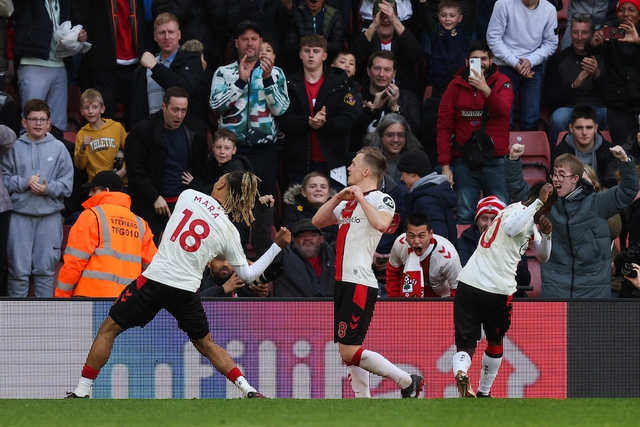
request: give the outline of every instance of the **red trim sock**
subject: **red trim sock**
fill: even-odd
[[[356,352],[352,358],[351,363],[350,361],[349,365],[357,366],[361,365],[360,364],[362,353],[364,350],[363,348],[359,348]]]
[[[496,346],[488,345],[485,351],[486,355],[492,358],[501,358],[503,355],[503,347],[502,345]]]
[[[100,371],[92,368],[85,364],[82,370],[81,376],[91,380],[95,380],[97,377]]]
[[[240,370],[236,367],[233,368],[233,369],[229,371],[227,375],[226,374],[227,379],[233,383],[235,383],[238,378],[242,376],[242,374]]]

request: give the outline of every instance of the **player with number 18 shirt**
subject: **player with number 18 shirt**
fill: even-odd
[[[150,322],[163,307],[178,321],[178,326],[185,331],[196,349],[202,354],[249,398],[264,397],[247,382],[229,354],[212,341],[208,322],[197,291],[200,285],[203,271],[210,260],[219,255],[224,255],[239,277],[246,282],[252,282],[273,260],[283,247],[287,246],[291,239],[290,231],[283,227],[276,233],[275,242],[264,255],[252,265],[248,264],[241,245],[238,231],[227,217],[227,213],[236,221],[243,220],[249,225],[253,218],[251,213],[257,196],[257,177],[249,172],[233,172],[223,176],[214,186],[211,197],[193,190],[186,190],[180,196],[165,230],[157,253],[150,265],[136,280],[126,287],[114,304],[98,332],[85,363],[78,386],[75,391],[68,394],[69,398],[88,397],[93,383],[102,367],[107,363],[115,338],[125,330],[135,326],[143,326]]]

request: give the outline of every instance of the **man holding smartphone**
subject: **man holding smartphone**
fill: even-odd
[[[607,108],[607,120],[613,145],[620,145],[629,150],[630,146],[628,136],[638,132],[638,117],[640,113],[640,10],[640,0],[620,0],[616,7],[616,19],[606,24],[605,28],[596,31],[587,46],[587,54],[594,54],[602,53],[606,77],[605,96],[605,104]],[[624,36],[618,40],[620,33],[616,32],[612,39],[610,31],[615,29],[624,30]]]
[[[481,191],[495,195],[506,203],[510,201],[504,181],[504,156],[509,150],[509,113],[514,96],[510,80],[502,74],[493,62],[493,54],[484,40],[476,40],[470,44],[466,64],[470,65],[471,59],[479,60],[481,72],[474,71],[467,67],[460,69],[443,95],[439,108],[437,126],[437,142],[438,160],[444,174],[457,191],[457,217],[459,223],[470,224],[474,221],[475,210]],[[452,137],[462,146],[472,137],[473,133],[481,128],[483,112],[485,105],[488,109],[485,131],[495,144],[494,156],[477,169],[469,168],[462,156],[452,145]]]

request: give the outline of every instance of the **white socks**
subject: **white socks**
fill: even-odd
[[[75,388],[74,394],[79,397],[83,397],[89,395],[92,385],[95,381],[81,376],[79,383],[76,389]]]
[[[494,358],[490,357],[485,353],[482,360],[482,372],[481,377],[480,384],[478,388],[478,392],[485,394],[489,394],[492,385],[497,375],[502,361],[502,357],[498,358]]]
[[[347,368],[348,376],[353,390],[354,390],[356,398],[371,398],[369,386],[369,382],[370,376],[369,371],[366,370],[354,365],[348,365]]]
[[[409,387],[412,383],[411,375],[400,369],[380,354],[365,349],[361,354],[359,366],[367,371],[392,380],[402,389]]]
[[[461,372],[467,373],[471,365],[471,361],[472,361],[471,357],[468,353],[463,351],[460,351],[453,355],[452,362],[454,377],[458,371],[463,371]]]

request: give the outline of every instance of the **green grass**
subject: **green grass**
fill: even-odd
[[[187,427],[208,426],[267,426],[284,427],[289,426],[320,427],[343,426],[347,427],[406,426],[466,427],[499,426],[557,426],[562,427],[581,426],[635,426],[640,418],[640,399],[571,399],[561,400],[539,399],[480,399],[342,400],[303,400],[281,399],[259,400],[104,400],[0,400],[0,426],[7,427],[31,426],[112,426],[116,427],[145,426],[183,426]]]

